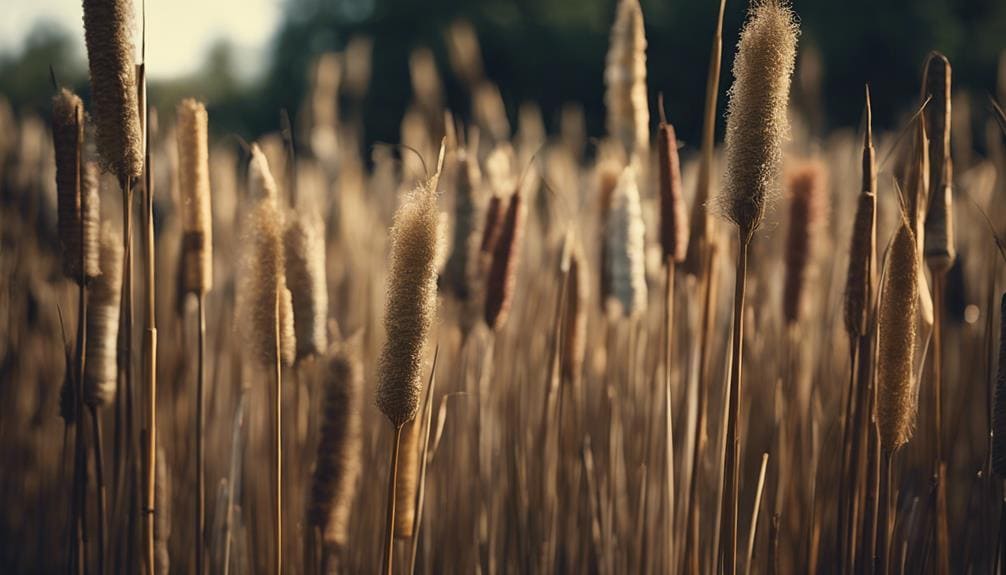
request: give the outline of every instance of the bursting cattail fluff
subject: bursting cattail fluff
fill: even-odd
[[[403,426],[399,449],[399,464],[396,482],[396,494],[395,537],[401,539],[410,539],[414,536],[416,515],[415,502],[419,481],[420,471],[422,424],[423,417],[415,417]]]
[[[474,270],[473,260],[477,221],[476,194],[480,185],[481,176],[477,161],[464,150],[458,150],[455,167],[456,172],[455,201],[454,211],[455,215],[451,253],[445,267],[443,280],[445,289],[452,293],[460,300],[465,301],[471,296]],[[492,222],[487,221],[487,227],[496,227],[496,220],[501,212],[498,200],[494,213],[487,214],[487,219],[494,218]]]
[[[115,395],[118,371],[117,352],[122,272],[122,251],[121,238],[107,222],[103,225],[99,244],[101,275],[93,281],[90,287],[87,316],[87,358],[84,377],[84,402],[90,406],[101,406],[110,402]]]
[[[932,52],[927,59],[923,84],[923,98],[932,97],[923,112],[929,138],[929,185],[930,195],[925,223],[924,252],[927,264],[933,271],[946,272],[951,266],[956,256],[953,219],[952,186],[953,175],[951,153],[951,66],[946,57],[938,52]]]
[[[63,272],[69,279],[80,282],[82,271],[88,280],[98,275],[99,265],[96,247],[97,237],[97,222],[88,218],[95,213],[86,201],[91,198],[84,197],[84,178],[82,156],[85,117],[83,104],[79,97],[63,88],[53,99],[52,129],[56,163],[58,226]]]
[[[889,453],[904,445],[910,439],[913,425],[913,405],[912,388],[914,351],[919,290],[918,277],[919,265],[914,236],[908,223],[904,220],[896,232],[889,249],[887,269],[881,292],[878,326],[877,378],[878,398],[877,418],[882,448]]]
[[[850,244],[849,261],[844,299],[844,320],[847,333],[852,337],[859,337],[866,334],[874,272],[874,263],[876,248],[876,175],[875,152],[872,141],[872,112],[867,89],[866,110],[866,129],[863,146],[861,192],[858,197],[857,205]]]
[[[781,146],[788,133],[787,104],[799,30],[789,7],[776,0],[770,0],[752,5],[749,18],[742,31],[733,68],[734,81],[729,93],[726,139],[727,168],[725,185],[718,202],[725,217],[740,227],[743,241],[747,241],[763,220],[767,201],[776,188],[782,154]]]
[[[185,99],[178,105],[177,112],[178,180],[182,198],[182,234],[183,282],[186,293],[206,294],[212,287],[213,280],[212,231],[212,222],[207,133],[208,116],[204,105],[193,99]]]
[[[649,117],[646,82],[646,42],[642,11],[638,0],[619,0],[616,10],[615,20],[610,33],[609,48],[606,58],[604,76],[606,91],[604,96],[607,113],[607,128],[609,136],[620,141],[628,153],[645,151],[648,147],[649,137]]]
[[[385,322],[387,337],[378,365],[377,405],[395,427],[399,427],[416,415],[422,388],[422,365],[427,339],[436,315],[436,259],[439,237],[439,221],[436,184],[439,173],[410,193],[396,212],[390,234],[391,242],[391,262],[388,280]]]
[[[491,263],[488,272],[486,287],[485,313],[484,318],[487,326],[494,330],[499,329],[505,322],[511,306],[516,285],[516,276],[523,233],[525,209],[521,192],[518,188],[511,196],[501,224],[498,237],[493,248]]]
[[[327,370],[324,382],[325,394],[322,409],[322,420],[308,513],[308,519],[311,525],[320,528],[325,542],[340,548],[346,545],[349,515],[355,495],[360,469],[361,437],[361,388],[362,382],[360,364],[351,350],[338,349],[334,351],[327,361]]]
[[[143,166],[142,140],[137,99],[136,70],[134,63],[133,24],[133,5],[131,0],[83,0],[84,24],[92,93],[93,116],[96,126],[97,149],[104,169],[113,173],[120,179],[140,176]]]
[[[827,178],[823,164],[811,161],[796,168],[789,175],[787,186],[790,202],[790,210],[784,257],[786,270],[784,284],[783,309],[785,318],[788,324],[796,323],[800,316],[807,279],[808,267],[813,251],[815,235],[823,215],[826,190],[824,188]]]
[[[645,230],[641,209],[635,168],[632,164],[623,169],[613,193],[611,207],[605,228],[605,264],[607,276],[606,286],[609,291],[606,295],[606,299],[615,301],[621,308],[620,313],[626,317],[640,313],[646,309],[647,289],[645,274]]]
[[[665,260],[673,260],[676,264],[684,261],[687,251],[689,232],[687,217],[682,191],[681,172],[675,132],[673,126],[662,121],[659,127],[658,138],[658,149],[661,217],[660,222],[660,240]]]
[[[286,280],[293,298],[293,314],[296,336],[297,357],[301,358],[322,353],[326,349],[328,301],[325,260],[325,234],[323,221],[316,212],[297,212],[291,219],[285,233]]]
[[[257,144],[252,144],[249,168],[249,186],[255,202],[248,215],[245,233],[249,236],[245,243],[249,249],[243,256],[240,292],[241,296],[239,306],[243,311],[242,316],[247,323],[245,331],[252,355],[265,365],[274,364],[276,357],[276,313],[277,297],[279,308],[280,358],[285,365],[292,365],[297,351],[293,323],[292,297],[286,285],[283,239],[284,217],[278,206],[276,184],[271,174],[267,160]]]

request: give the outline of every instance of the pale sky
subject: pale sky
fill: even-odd
[[[226,39],[242,50],[238,52],[249,57],[239,59],[244,72],[254,72],[256,64],[263,63],[262,53],[279,25],[282,0],[147,0],[147,70],[152,78],[170,78],[196,71],[203,62],[206,52],[218,39]],[[0,21],[0,54],[18,53],[24,40],[36,24],[43,21],[50,21],[71,32],[78,40],[82,57],[84,53],[82,14],[82,4],[80,0],[6,0],[4,4],[4,14]],[[142,0],[133,0],[137,15],[137,27],[140,21],[139,14]],[[139,47],[139,29],[135,37]]]

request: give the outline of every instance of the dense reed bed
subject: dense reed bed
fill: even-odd
[[[533,101],[508,117],[501,93],[484,72],[473,27],[457,22],[445,31],[446,63],[419,47],[408,62],[414,101],[402,121],[402,146],[362,148],[366,127],[354,102],[367,98],[369,39],[316,57],[301,115],[252,142],[214,132],[213,105],[186,98],[173,110],[145,110],[144,71],[134,68],[129,1],[87,0],[85,8],[92,93],[55,90],[48,119],[24,111],[0,116],[0,481],[0,570],[12,573],[859,573],[996,573],[1005,555],[1006,381],[1002,318],[1006,116],[953,87],[951,62],[935,51],[919,67],[920,100],[906,103],[894,131],[876,131],[867,87],[861,126],[816,136],[790,104],[789,86],[801,80],[798,14],[780,0],[753,3],[739,38],[722,38],[723,11],[707,24],[712,41],[702,142],[679,142],[674,107],[650,97],[645,68],[671,60],[647,52],[643,9],[636,0],[618,0],[604,75],[607,132],[589,141],[574,105],[551,132]],[[470,94],[470,109],[446,110],[442,84],[449,73]],[[721,69],[721,54],[737,45],[732,75]],[[979,121],[988,125],[981,146],[968,138]],[[972,116],[961,117],[956,106],[970,98]],[[715,118],[727,113],[726,133],[716,133]]]

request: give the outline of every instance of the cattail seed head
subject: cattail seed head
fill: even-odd
[[[285,365],[292,365],[296,351],[295,331],[293,324],[292,296],[286,286],[285,257],[283,246],[284,217],[278,206],[275,184],[264,155],[257,145],[252,145],[249,173],[250,184],[255,202],[247,217],[246,232],[249,236],[244,243],[248,246],[242,264],[239,307],[245,311],[241,315],[247,324],[245,332],[252,355],[264,365],[272,365],[276,359],[276,335],[277,327],[276,306],[279,305],[280,359]]]
[[[213,280],[212,241],[212,223],[207,132],[208,115],[203,104],[193,99],[185,99],[178,105],[177,112],[178,181],[182,197],[182,218],[183,234],[182,238],[183,280],[185,291],[198,294],[206,294],[212,287]]]
[[[647,290],[645,274],[645,230],[641,209],[635,167],[631,164],[623,170],[613,193],[612,204],[605,230],[605,264],[608,277],[606,284],[610,291],[605,298],[620,305],[620,314],[626,317],[638,314],[645,310],[647,302]]]
[[[81,229],[84,206],[82,195],[83,180],[81,155],[83,145],[85,116],[83,104],[79,97],[64,88],[53,99],[52,129],[56,163],[58,226],[63,272],[69,279],[81,282],[82,256],[84,260],[86,279],[95,277],[98,273],[98,261],[93,242],[95,238],[91,238],[92,243],[82,245]]]
[[[495,193],[490,199],[487,206],[485,220],[479,250],[481,254],[491,255],[495,249],[499,236],[505,214],[503,207],[503,198]]]
[[[416,515],[415,501],[419,483],[422,427],[421,417],[416,417],[403,425],[399,447],[399,463],[396,481],[396,494],[395,537],[401,539],[410,539],[414,536]]]
[[[293,316],[296,334],[297,357],[301,358],[322,353],[327,347],[327,324],[328,302],[325,260],[325,239],[324,224],[316,212],[294,214],[285,232],[286,280],[293,298]]]
[[[326,543],[341,548],[346,545],[349,515],[355,495],[360,469],[361,437],[361,391],[362,381],[360,365],[354,351],[339,347],[327,359],[327,370],[324,382],[325,392],[319,441],[308,514],[309,523],[321,529]]]
[[[684,261],[687,251],[689,232],[685,203],[683,197],[680,164],[676,136],[673,126],[661,121],[658,134],[658,150],[661,218],[660,223],[660,238],[665,260],[673,260],[676,264]]]
[[[525,208],[521,191],[518,189],[512,194],[500,228],[499,237],[494,246],[486,284],[485,319],[486,325],[497,331],[505,322],[511,306],[516,285],[516,278],[523,233]]]
[[[914,422],[912,388],[914,351],[919,290],[918,281],[919,262],[914,236],[907,221],[903,221],[896,232],[889,249],[888,264],[881,292],[878,329],[877,379],[878,393],[878,406],[877,417],[882,449],[889,454],[903,445],[910,439]]]
[[[864,138],[862,166],[862,183],[857,205],[850,244],[849,261],[844,299],[844,320],[847,333],[854,338],[862,336],[866,333],[874,274],[876,247],[876,176],[875,153],[872,141],[872,114],[868,89],[867,89],[866,112],[866,130]]]
[[[826,197],[825,187],[827,179],[824,165],[816,161],[811,161],[798,166],[788,175],[787,188],[790,201],[789,226],[787,232],[784,257],[786,269],[783,302],[784,317],[788,324],[796,323],[800,317],[808,272],[808,267],[814,247],[815,236],[824,214],[824,204]]]
[[[476,239],[477,218],[476,195],[480,185],[481,176],[477,162],[464,150],[459,150],[456,157],[455,170],[456,174],[454,220],[454,226],[451,252],[442,277],[444,287],[462,301],[466,301],[474,290],[472,286],[475,273],[473,243]],[[487,214],[487,218],[498,218],[501,211],[498,199],[494,214]],[[496,228],[496,221],[486,222]]]
[[[567,280],[567,291],[563,316],[563,353],[561,366],[563,378],[577,386],[579,382],[586,351],[587,320],[588,276],[585,262],[580,248],[574,248],[570,256]]]
[[[131,0],[84,0],[83,5],[85,35],[91,83],[93,114],[97,130],[96,139],[102,167],[121,179],[140,176],[143,166],[142,140],[137,100],[136,69],[134,64],[133,23],[133,5]]]
[[[388,280],[385,320],[387,339],[378,363],[377,405],[397,428],[415,416],[422,388],[421,372],[426,342],[436,314],[436,260],[440,218],[437,209],[437,174],[409,194],[396,212],[390,234],[391,242],[391,263]]]
[[[118,376],[117,356],[123,255],[120,235],[106,222],[102,227],[99,246],[101,274],[92,283],[89,290],[87,318],[87,360],[85,366],[83,394],[85,403],[90,406],[103,406],[114,398]]]
[[[781,146],[788,133],[787,106],[799,30],[791,8],[778,0],[754,3],[749,10],[749,18],[742,31],[733,68],[734,82],[729,93],[726,139],[727,165],[725,187],[719,198],[720,207],[725,217],[740,227],[743,240],[747,241],[763,220],[767,202],[776,189],[782,154]]]
[[[929,177],[930,195],[925,223],[924,252],[927,264],[934,272],[946,272],[952,265],[956,255],[953,219],[951,142],[951,66],[946,57],[938,52],[932,52],[927,59],[923,83],[923,99],[931,97],[923,113],[929,138]]]
[[[615,20],[610,33],[609,48],[606,58],[604,76],[606,89],[605,104],[607,111],[607,127],[609,135],[621,142],[627,152],[643,152],[648,149],[649,137],[649,117],[646,81],[646,42],[642,11],[638,0],[619,0],[616,10]]]

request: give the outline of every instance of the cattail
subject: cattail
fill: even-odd
[[[87,315],[87,358],[84,377],[84,400],[88,406],[102,406],[111,401],[115,395],[118,371],[117,362],[117,351],[122,273],[122,253],[121,238],[106,221],[102,228],[99,245],[101,274],[91,283]]]
[[[1000,328],[1000,340],[998,369],[992,414],[992,435],[991,456],[992,470],[1001,478],[1006,479],[1006,292],[1001,299]]]
[[[822,218],[824,210],[826,174],[823,163],[811,161],[798,166],[789,175],[787,186],[790,198],[790,213],[784,255],[786,270],[784,285],[783,310],[787,324],[797,323],[802,307],[803,295],[807,279],[808,265],[812,253],[815,234]]]
[[[649,117],[646,82],[646,42],[642,11],[638,0],[619,0],[616,10],[615,22],[612,26],[604,74],[606,90],[605,95],[605,104],[607,112],[607,128],[609,135],[621,142],[627,152],[643,152],[648,149],[649,135]]]
[[[686,256],[689,236],[687,216],[682,191],[681,174],[676,137],[674,127],[662,120],[659,127],[658,138],[658,149],[661,217],[660,222],[660,240],[665,260],[672,260],[676,263],[681,263]]]
[[[357,479],[360,473],[361,431],[361,369],[354,352],[347,349],[334,350],[327,361],[327,373],[324,381],[325,397],[322,409],[322,421],[308,515],[310,524],[321,529],[325,543],[341,548],[346,545],[349,515],[356,490]]]
[[[486,325],[497,331],[505,322],[511,306],[516,284],[516,276],[523,233],[525,208],[521,192],[519,189],[512,194],[500,228],[499,237],[494,246],[486,284],[485,319]]]
[[[953,219],[952,189],[951,130],[951,66],[946,57],[938,52],[932,52],[927,59],[923,83],[923,98],[932,97],[924,110],[926,130],[930,137],[929,146],[929,177],[930,195],[925,223],[924,252],[927,264],[934,272],[946,272],[951,266],[956,256]]]
[[[869,311],[870,290],[873,283],[873,273],[876,248],[876,176],[875,153],[872,141],[872,112],[867,89],[866,114],[867,122],[863,148],[861,193],[859,194],[850,245],[849,264],[844,299],[844,318],[846,330],[851,337],[865,336]]]
[[[83,196],[84,178],[81,156],[83,144],[85,115],[83,104],[79,97],[66,89],[62,89],[53,99],[53,109],[52,126],[56,163],[58,226],[64,276],[79,283],[82,271],[88,280],[99,274],[98,254],[96,249],[97,231],[93,221],[87,226],[87,216],[94,213]],[[82,247],[81,225],[85,225]]]
[[[908,221],[903,221],[896,232],[889,249],[888,264],[882,289],[879,315],[877,368],[878,406],[877,418],[882,448],[889,453],[903,445],[910,439],[913,423],[912,376],[919,288],[917,278],[919,265],[914,236]]]
[[[563,320],[563,351],[561,368],[564,380],[571,382],[575,385],[579,382],[586,351],[587,317],[586,305],[589,287],[587,281],[588,275],[580,248],[574,248],[570,255],[567,282],[567,290]]]
[[[775,0],[753,4],[741,35],[733,70],[735,80],[729,94],[726,140],[727,166],[725,186],[719,198],[720,207],[726,218],[739,226],[743,241],[747,241],[763,220],[767,201],[776,188],[782,153],[781,146],[788,133],[787,104],[799,30],[789,7]]]
[[[415,500],[418,488],[420,471],[422,424],[422,417],[415,417],[403,426],[400,442],[399,462],[396,486],[396,495],[395,536],[400,539],[410,539],[414,536],[416,515]]]
[[[97,130],[96,135],[97,147],[103,169],[115,174],[120,180],[141,175],[143,167],[142,141],[137,100],[136,69],[134,64],[133,23],[133,5],[131,0],[83,0],[85,39],[88,56],[92,95],[93,114]]]
[[[465,301],[470,297],[473,290],[471,286],[474,272],[473,258],[476,233],[476,194],[480,184],[481,175],[476,161],[464,150],[459,150],[456,157],[455,215],[452,245],[452,249],[443,274],[444,287],[460,300]],[[495,213],[487,213],[487,232],[492,233],[498,232],[497,228],[497,222],[501,213],[500,203],[497,197]],[[490,238],[483,233],[484,243],[489,242]]]
[[[488,203],[480,246],[479,250],[481,254],[491,256],[494,250],[499,237],[505,214],[503,207],[503,198],[495,193],[490,199]]]
[[[156,479],[155,488],[155,508],[156,512],[154,526],[154,536],[156,573],[166,574],[170,573],[170,558],[168,545],[171,534],[172,525],[171,518],[171,502],[172,494],[170,474],[164,448],[158,444],[155,468]]]
[[[326,327],[328,308],[325,253],[325,238],[324,223],[316,212],[306,213],[295,213],[285,231],[286,280],[293,298],[293,316],[296,334],[296,356],[300,358],[323,353],[327,346],[327,336]]]
[[[615,162],[610,160],[599,163],[597,167],[598,189],[598,210],[601,230],[605,229],[610,215],[615,189],[618,183],[622,167]],[[599,262],[600,296],[599,301],[603,312],[606,308],[607,300],[611,294],[610,278],[606,245],[606,239],[602,238]]]
[[[642,215],[635,166],[631,165],[625,167],[613,192],[612,203],[605,231],[605,263],[608,276],[607,286],[610,290],[606,297],[620,304],[622,315],[628,317],[644,311],[647,303],[647,288],[645,274],[645,231]]]
[[[396,428],[415,417],[422,388],[421,371],[426,341],[435,318],[436,308],[436,259],[440,218],[437,209],[437,174],[408,195],[396,213],[391,231],[391,263],[388,280],[385,325],[388,338],[381,355],[378,366],[377,405]]]
[[[246,335],[253,356],[266,366],[274,364],[276,356],[276,298],[279,298],[280,358],[284,364],[291,365],[295,357],[296,347],[291,294],[286,286],[283,238],[284,218],[278,207],[276,186],[264,155],[256,143],[252,145],[249,169],[250,189],[256,202],[249,212],[246,231],[250,236],[245,243],[250,247],[243,261],[244,272],[241,276],[241,304],[247,323]]]
[[[207,113],[203,104],[193,99],[185,99],[177,107],[178,182],[182,197],[182,218],[183,234],[182,238],[183,280],[185,292],[205,294],[213,287],[212,224],[207,135]]]

